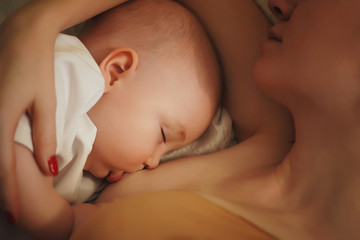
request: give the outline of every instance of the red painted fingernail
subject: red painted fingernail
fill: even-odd
[[[57,176],[58,174],[58,165],[56,156],[55,155],[51,157],[48,162],[50,171],[53,176]]]
[[[15,219],[10,213],[6,212],[5,215],[7,220],[10,225],[14,225],[15,223]]]

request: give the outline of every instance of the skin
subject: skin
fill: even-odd
[[[33,136],[36,159],[44,173],[50,174],[48,161],[55,153],[56,146],[55,123],[55,109],[56,102],[55,97],[54,81],[48,81],[53,78],[53,52],[56,35],[61,31],[125,1],[121,0],[90,1],[75,1],[69,0],[61,1],[53,0],[47,1],[33,0],[18,10],[1,26],[0,43],[0,65],[1,87],[0,94],[1,98],[0,109],[0,172],[1,179],[0,184],[0,207],[10,215],[13,223],[18,217],[19,212],[18,199],[18,186],[15,174],[15,153],[13,141],[15,131],[18,120],[24,111],[28,110],[34,120],[33,127]],[[10,94],[15,89],[18,94]],[[24,83],[22,79],[29,79]],[[78,12],[82,12],[79,16]]]
[[[271,0],[269,4],[279,21],[270,31],[270,39],[263,44],[263,54],[255,68],[256,84],[267,94],[288,107],[293,115],[296,132],[296,141],[288,154],[280,155],[281,146],[286,146],[283,138],[258,128],[256,133],[233,148],[208,156],[202,156],[164,164],[150,173],[145,171],[126,176],[121,181],[105,190],[99,201],[108,201],[114,198],[150,191],[175,189],[195,192],[215,203],[250,221],[279,239],[357,239],[360,233],[357,226],[360,219],[359,169],[360,165],[358,160],[360,153],[358,149],[359,129],[358,93],[359,61],[358,53],[359,45],[356,17],[360,8],[360,2],[353,0],[344,1],[302,0]],[[165,177],[172,180],[171,184],[162,182]],[[220,159],[227,162],[221,166],[216,163]],[[323,63],[326,71],[321,66],[317,67],[319,62]],[[176,172],[178,179],[170,177]],[[191,175],[187,169],[192,169]],[[274,144],[275,139],[280,141]]]
[[[219,97],[219,91],[212,91],[220,86],[219,72],[214,58],[200,58],[201,54],[197,50],[186,52],[182,48],[182,44],[172,41],[171,44],[163,44],[162,49],[172,54],[167,55],[151,54],[152,61],[147,57],[146,50],[136,51],[128,47],[120,47],[112,50],[101,62],[99,66],[105,82],[105,93],[88,113],[89,116],[97,128],[97,134],[94,146],[84,168],[99,178],[106,178],[110,182],[114,182],[120,179],[123,173],[129,173],[138,171],[144,168],[155,168],[159,163],[161,155],[167,152],[183,146],[198,138],[206,129],[211,121],[216,110]],[[99,207],[86,204],[71,206],[60,196],[52,186],[52,178],[41,173],[36,164],[35,158],[31,152],[20,144],[16,144],[15,153],[17,160],[16,175],[19,181],[20,215],[18,224],[36,239],[47,239],[55,237],[59,239],[66,239],[82,220]],[[94,35],[90,34],[82,38],[85,45]],[[188,44],[195,47],[195,41]],[[179,7],[175,3],[169,7]],[[213,87],[204,86],[213,83]],[[203,68],[205,64],[210,70]],[[34,212],[38,213],[34,220]],[[185,55],[178,55],[179,51]],[[105,42],[107,38],[103,35]],[[99,47],[92,45],[95,49]]]
[[[355,223],[360,219],[359,202],[360,196],[358,190],[360,183],[358,175],[360,165],[358,159],[359,151],[356,146],[359,138],[358,105],[359,95],[358,87],[359,71],[359,46],[356,17],[360,4],[356,1],[324,1],[320,0],[312,1],[304,0],[302,1],[270,1],[271,6],[281,6],[281,14],[278,14],[279,24],[273,28],[282,42],[270,41],[264,45],[264,55],[259,62],[255,70],[259,73],[257,82],[261,88],[266,87],[272,96],[277,95],[277,100],[287,105],[293,114],[297,133],[296,142],[293,149],[283,162],[282,167],[277,174],[288,194],[288,199],[292,200],[292,210],[296,213],[302,213],[299,219],[301,231],[316,239],[337,239],[341,238],[356,239],[360,233]],[[264,77],[264,73],[268,72],[270,66],[282,71],[280,75]],[[318,68],[314,68],[313,62],[322,63]],[[331,14],[334,10],[338,11],[336,16]],[[269,84],[271,80],[276,80],[275,84]],[[290,70],[296,74],[289,74]]]
[[[134,172],[144,168],[151,169],[157,167],[161,156],[167,152],[182,147],[198,138],[206,129],[211,122],[219,101],[220,89],[219,68],[213,52],[205,33],[195,18],[179,4],[170,1],[142,3],[140,0],[127,8],[116,8],[112,12],[87,23],[80,37],[81,40],[99,63],[100,69],[105,80],[105,94],[88,113],[91,119],[98,129],[93,149],[87,161],[85,168],[99,178],[107,177],[108,182],[119,180],[124,172]],[[131,22],[132,13],[127,14],[126,10],[138,6],[137,14],[142,14],[141,23],[148,20],[154,16],[147,16],[146,10],[141,7],[153,8],[158,7],[157,11],[170,11],[192,24],[192,29],[199,37],[190,35],[185,47],[180,37],[175,38],[174,41],[163,41],[164,35],[175,25],[163,24],[166,29],[165,33],[153,34],[152,30],[129,22],[126,29],[116,27],[119,21]],[[140,27],[143,30],[131,31]],[[109,53],[109,48],[114,50]],[[144,43],[146,48],[141,47]],[[137,39],[148,39],[142,41]]]
[[[103,200],[110,199],[109,193],[114,190],[112,194],[118,196],[144,191],[174,189],[183,189],[197,192],[204,195],[211,195],[215,198],[222,197],[224,201],[232,201],[241,206],[249,204],[253,206],[264,205],[266,201],[263,197],[264,189],[271,190],[269,183],[274,182],[269,170],[277,163],[281,161],[290,148],[292,136],[291,117],[286,110],[269,99],[256,88],[252,76],[252,68],[260,54],[260,46],[262,41],[266,39],[269,23],[252,1],[229,1],[225,4],[221,2],[215,2],[211,5],[204,1],[186,2],[198,14],[205,24],[217,47],[226,74],[225,95],[225,105],[228,109],[233,119],[238,139],[245,139],[241,144],[222,152],[194,158],[183,159],[165,164],[152,171],[143,171],[130,175],[125,176],[114,188],[110,188],[103,196]],[[75,23],[80,19],[99,12],[112,4],[116,4],[115,1],[102,1],[101,6],[85,1],[77,1],[75,5],[69,1],[63,1],[58,5],[53,1],[48,1],[40,10],[27,12],[28,8],[24,8],[25,14],[18,16],[20,20],[25,16],[38,17],[55,16],[54,21],[55,29],[64,27],[68,24]],[[246,208],[238,207],[237,213],[246,217],[251,221],[257,222],[256,216],[262,218],[260,214],[249,214]],[[50,31],[46,33],[39,33],[43,42],[52,43],[51,37],[57,35]],[[244,23],[242,27],[237,26],[236,29],[244,29],[240,31],[235,30],[230,22]],[[257,185],[253,194],[249,195],[248,191]],[[64,14],[71,8],[69,14]],[[227,38],[230,33],[233,38]],[[57,19],[58,14],[64,13]],[[224,22],[217,20],[224,18]],[[244,30],[254,29],[250,32]],[[240,11],[232,11],[236,8]],[[51,57],[47,61],[51,63]],[[150,181],[154,183],[149,186]],[[116,189],[121,187],[122,191]],[[43,66],[48,66],[45,62]],[[145,186],[149,190],[144,190]]]
[[[212,201],[249,220],[256,223],[270,219],[270,215],[264,218],[264,208],[277,199],[271,197],[277,190],[273,173],[276,165],[281,162],[292,146],[293,133],[291,116],[287,111],[260,92],[253,81],[252,69],[261,52],[261,42],[267,38],[267,34],[270,24],[251,1],[231,1],[218,3],[206,8],[205,2],[197,1],[190,1],[185,3],[206,23],[205,25],[216,45],[223,65],[226,78],[225,85],[225,105],[231,114],[238,139],[244,140],[234,147],[217,153],[174,161],[160,165],[157,169],[151,171],[143,171],[129,175],[124,175],[121,181],[107,188],[98,202],[109,201],[115,198],[146,192],[164,190],[184,190],[199,193]],[[243,27],[219,22],[218,19],[226,19],[226,22],[235,22],[244,23]],[[261,227],[266,227],[267,223],[261,222]],[[255,30],[249,32],[249,28]],[[223,37],[229,35],[233,37]]]
[[[45,174],[49,174],[50,158],[54,155],[56,146],[54,109],[55,105],[53,81],[49,81],[53,75],[53,67],[51,63],[53,58],[53,46],[58,32],[124,2],[123,0],[95,2],[79,1],[74,4],[73,1],[59,1],[55,0],[43,1],[33,0],[17,11],[2,25],[0,40],[2,44],[0,60],[6,68],[0,68],[1,79],[0,84],[1,88],[0,113],[0,149],[0,173],[1,179],[0,184],[0,207],[7,212],[7,216],[12,222],[16,221],[18,214],[18,199],[17,184],[14,173],[15,167],[14,150],[12,141],[16,124],[22,112],[26,109],[33,119],[33,136],[36,160]],[[159,152],[167,151],[179,146],[173,140],[172,145],[164,148]],[[152,163],[146,163],[151,167],[156,166],[157,155]],[[8,94],[17,88],[19,95]],[[194,137],[190,134],[188,139],[180,144],[189,142]],[[28,39],[25,43],[16,39]],[[28,79],[27,83],[22,83],[22,79]],[[38,65],[32,66],[35,61]],[[6,103],[12,102],[11,106]],[[76,12],[81,12],[80,16]]]
[[[331,62],[332,53],[340,54],[344,62],[359,62],[346,49],[348,44],[355,44],[352,49],[359,49],[353,40],[347,38],[349,33],[355,32],[342,29],[355,29],[356,20],[359,4],[356,0],[337,1],[333,0],[271,0],[270,5],[279,22],[272,31],[280,31],[282,49],[289,44],[306,44],[318,38],[307,41],[298,41],[304,37],[311,38],[313,34],[323,34],[322,39],[329,40],[330,52],[310,45],[306,47],[322,54],[315,55],[311,52],[294,50],[298,55],[296,60],[289,54],[282,57],[278,41],[264,44],[264,56],[255,67],[256,84],[268,94],[288,107],[293,115],[296,128],[296,142],[292,149],[292,119],[288,112],[263,95],[255,87],[250,71],[238,71],[240,63],[245,62],[251,66],[260,55],[260,42],[266,38],[269,25],[251,1],[232,1],[211,5],[203,3],[199,0],[186,2],[203,20],[218,48],[227,76],[226,93],[228,97],[227,105],[233,118],[238,137],[245,136],[243,141],[234,147],[218,153],[166,163],[151,171],[143,171],[124,176],[122,180],[108,188],[100,200],[107,201],[115,197],[147,191],[174,189],[193,191],[203,195],[214,202],[245,218],[280,239],[355,239],[359,234],[357,224],[359,220],[359,188],[358,139],[359,135],[356,86],[357,73],[352,67],[340,68],[339,61]],[[323,18],[340,27],[339,29],[349,42],[341,44],[329,38],[328,24],[311,33],[312,28],[325,22]],[[324,56],[321,60],[335,65],[325,71],[317,71],[309,62],[302,60],[309,54],[307,58]],[[234,22],[245,23],[249,31],[243,32],[236,30],[229,24],[222,24],[217,19],[228,19],[228,23]],[[257,104],[258,108],[246,107],[242,98],[249,95],[253,97],[251,103]],[[291,69],[312,79],[303,78],[297,79],[297,74],[289,74],[289,64]],[[248,95],[236,94],[243,89],[239,86],[247,86],[250,90]],[[287,32],[289,24],[302,30],[296,33]],[[252,122],[249,118],[239,118],[242,116],[256,116]],[[341,16],[336,18],[338,22],[334,22],[334,11]],[[226,38],[224,33],[233,34],[234,38]],[[341,93],[346,93],[339,98],[334,96]],[[345,101],[346,105],[340,104],[340,100]],[[83,1],[78,1],[74,9]],[[273,66],[276,71],[269,71]],[[345,3],[344,8],[338,5]],[[319,77],[313,79],[313,74]],[[173,178],[176,172],[178,178]],[[294,64],[297,59],[301,61]]]
[[[126,48],[117,48],[106,57],[100,65],[106,84],[104,95],[89,112],[89,116],[98,129],[94,145],[84,168],[99,178],[106,178],[110,183],[119,180],[124,172],[134,172],[146,168],[151,169],[157,167],[161,156],[167,152],[181,147],[193,141],[203,133],[212,119],[216,106],[216,96],[209,96],[205,89],[198,83],[202,81],[198,77],[200,72],[195,63],[196,58],[174,58],[148,64],[146,59],[139,59],[137,54],[134,50]],[[206,74],[210,79],[210,72],[217,76],[216,65],[213,70]],[[208,58],[205,64],[210,66],[215,63]],[[113,71],[113,69],[121,69],[121,71]]]
[[[105,94],[98,103],[94,107],[95,111],[90,111],[89,115],[96,125],[99,120],[98,133],[100,140],[94,146],[93,150],[88,159],[85,168],[99,177],[107,177],[108,182],[116,182],[124,172],[133,172],[143,169],[145,165],[156,167],[163,152],[182,146],[198,137],[210,122],[215,108],[214,103],[197,83],[197,78],[186,77],[184,73],[189,72],[191,61],[186,61],[183,65],[185,69],[180,76],[188,80],[180,81],[175,76],[170,84],[164,84],[164,80],[173,76],[173,71],[168,75],[171,65],[163,64],[159,67],[152,63],[152,70],[157,69],[158,74],[155,78],[148,77],[146,84],[141,79],[141,73],[137,73],[136,61],[132,60],[133,65],[122,64],[130,67],[122,70],[119,75],[109,74],[114,67],[107,67],[106,61],[112,63],[127,60],[118,53],[127,54],[131,51],[127,48],[114,49],[115,54],[105,58],[100,67],[104,76],[112,76],[118,79],[107,79]],[[19,184],[20,216],[18,223],[33,239],[68,239],[72,232],[76,230],[78,226],[103,204],[80,204],[72,206],[63,199],[52,186],[52,177],[44,175],[37,166],[33,154],[25,147],[20,144],[15,144],[15,152],[17,159],[17,166],[16,173]],[[189,96],[188,101],[171,101],[169,94],[174,99],[178,99],[178,95],[183,96],[185,90],[186,94],[193,93],[194,97]],[[141,119],[142,133],[130,131],[126,139],[127,128],[139,130],[138,123],[133,116],[140,115],[136,119]],[[205,114],[195,120],[183,113],[187,111],[192,115],[201,113]],[[143,107],[145,100],[149,105],[147,111],[138,111],[139,103]],[[101,136],[109,138],[114,144],[109,144],[109,139],[105,140],[106,146],[101,146]],[[177,58],[175,69],[179,69],[184,59]],[[141,140],[134,143],[128,140],[135,136]],[[141,139],[145,139],[150,148],[144,148]],[[176,110],[187,108],[179,113],[171,112],[176,105]],[[109,151],[112,147],[111,158],[103,157]],[[118,143],[125,140],[126,147],[122,148]],[[117,126],[119,119],[123,120],[123,125]],[[161,130],[161,125],[164,129],[164,138]],[[157,107],[166,101],[162,108]],[[129,103],[121,106],[122,101]],[[195,100],[200,104],[192,104]],[[161,69],[167,69],[163,74]],[[156,106],[156,111],[150,106]],[[110,111],[111,120],[107,114]],[[158,124],[163,119],[163,125]],[[102,117],[106,115],[106,122]],[[131,54],[137,54],[133,50]],[[161,94],[163,90],[167,94]],[[126,101],[133,99],[131,103]],[[109,104],[115,101],[115,105]],[[128,114],[124,118],[124,112]],[[117,81],[122,81],[119,85]],[[130,85],[126,85],[127,80]],[[166,114],[165,118],[160,118]],[[149,144],[153,141],[153,145]]]
[[[220,84],[218,69],[214,58],[207,58],[202,61],[198,58],[198,52],[191,52],[185,57],[179,57],[178,52],[172,45],[163,45],[164,50],[177,56],[173,57],[151,54],[153,61],[149,62],[144,53],[140,54],[129,47],[122,47],[112,50],[101,62],[99,67],[105,81],[105,93],[88,114],[97,128],[97,134],[93,149],[87,160],[85,168],[99,178],[106,178],[110,182],[114,182],[120,179],[122,174],[134,172],[145,168],[155,168],[159,163],[161,155],[168,151],[184,146],[199,137],[205,130],[211,121],[217,107],[218,91],[213,91]],[[36,163],[34,155],[30,151],[20,144],[15,144],[15,154],[17,159],[16,175],[19,183],[20,215],[18,225],[28,232],[32,238],[41,239],[68,239],[72,231],[89,215],[101,205],[80,204],[73,207],[68,203],[57,193],[52,184],[52,178],[41,173]],[[214,83],[214,88],[203,86],[210,83]],[[198,66],[212,66],[210,70]],[[90,40],[84,37],[85,44]]]

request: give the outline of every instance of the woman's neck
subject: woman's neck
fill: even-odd
[[[360,221],[360,150],[359,146],[360,140],[360,121],[355,117],[342,114],[338,115],[333,112],[329,114],[318,114],[304,114],[299,117],[294,113],[296,136],[296,142],[288,155],[284,161],[280,166],[277,175],[284,183],[284,198],[291,199],[291,210],[298,214],[300,221],[303,220],[304,229],[311,235],[316,235],[323,238],[325,233],[336,237],[338,233],[347,234],[350,236],[360,235],[359,227],[351,226],[351,223]]]
[[[308,171],[308,167],[312,168],[317,167],[326,171],[327,169],[323,166],[336,167],[337,171],[341,170],[337,167],[351,167],[351,170],[355,168],[360,170],[360,150],[359,146],[360,140],[360,118],[343,113],[336,114],[335,112],[328,114],[303,114],[301,118],[295,115],[296,142],[290,156],[295,156],[295,159],[292,160],[295,167],[304,168]]]

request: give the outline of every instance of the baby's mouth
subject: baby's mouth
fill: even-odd
[[[119,181],[122,177],[123,176],[123,172],[113,173],[110,171],[108,175],[105,178],[108,183],[113,183]]]
[[[107,179],[111,174],[111,171],[109,171],[107,175],[104,177],[103,178],[103,179]]]

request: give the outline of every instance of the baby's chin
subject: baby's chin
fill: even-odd
[[[109,176],[111,172],[109,170],[105,170],[105,169],[101,171],[98,170],[100,169],[97,169],[95,170],[90,167],[88,168],[84,168],[84,170],[89,172],[90,173],[96,178],[100,179],[104,179],[108,177]]]

